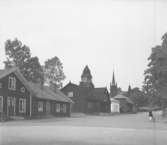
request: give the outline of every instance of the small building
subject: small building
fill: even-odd
[[[23,76],[20,72],[18,68],[12,68],[10,69],[0,70],[0,118],[6,119],[16,117],[20,117],[29,118],[36,117],[42,115],[50,114],[58,116],[68,116],[70,115],[70,111],[72,100],[65,95],[60,91],[56,89],[56,93],[52,91],[48,88],[44,86],[43,87],[32,83],[29,83]]]
[[[111,111],[110,109],[111,113],[120,113],[120,101],[113,98],[111,98],[110,101],[111,102],[110,107]]]
[[[120,104],[120,112],[122,113],[133,112],[135,106],[132,100],[129,98],[121,94],[119,94],[115,96],[114,99],[119,100]]]

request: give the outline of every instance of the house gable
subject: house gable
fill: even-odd
[[[6,76],[4,76],[4,77],[0,79],[1,88],[0,89],[2,91],[0,91],[2,95],[9,94],[25,95],[29,94],[29,91],[26,87],[21,81],[18,77],[14,72],[12,72]],[[9,84],[9,80],[10,78],[14,78],[15,79],[15,83],[16,83],[15,89],[10,89]]]

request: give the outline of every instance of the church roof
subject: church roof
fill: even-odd
[[[93,93],[93,97],[94,95],[95,99],[102,101],[106,101],[109,99],[107,98],[109,94],[107,88],[105,87],[101,87],[103,88],[94,88]]]
[[[86,67],[85,67],[81,76],[81,77],[85,77],[92,78],[92,76],[89,68],[86,64]]]
[[[71,83],[68,83],[63,89],[62,87],[62,91],[67,93],[66,90],[67,88],[71,88],[71,90],[75,90],[79,96],[85,98],[89,100],[96,101],[107,101],[107,100],[109,96],[109,95],[108,91],[106,87],[96,88],[90,88],[76,85],[76,84],[69,82]]]

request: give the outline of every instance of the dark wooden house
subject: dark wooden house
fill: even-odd
[[[62,89],[62,92],[66,94],[68,97],[72,99],[74,103],[72,107],[72,112],[76,112],[91,113],[106,112],[110,112],[110,100],[109,93],[107,89],[108,88],[88,88],[79,86],[70,82]]]
[[[0,117],[1,119],[5,119],[17,117],[31,118],[49,114],[59,116],[68,116],[70,115],[70,111],[72,100],[65,95],[59,90],[56,90],[56,92],[51,91],[48,87],[39,85],[33,83],[29,83],[23,76],[18,69],[19,68],[10,68],[12,69],[0,70]]]
[[[27,82],[23,76],[21,74],[17,68],[11,68],[13,69],[0,70],[0,114],[1,118],[6,118],[15,116],[19,116],[26,117],[30,116],[31,112],[30,111],[31,104],[30,102],[31,90],[27,83]]]
[[[74,103],[72,109],[73,112],[93,113],[104,112],[110,112],[110,99],[108,90],[104,87],[105,88],[94,88],[94,86],[92,82],[92,77],[89,69],[88,66],[86,66],[81,76],[81,81],[79,85],[74,84],[70,82],[63,88],[62,87],[62,92],[64,92],[68,97],[72,99]]]
[[[73,103],[71,99],[69,98],[59,90],[57,89],[54,93],[49,87],[45,86],[41,86],[40,84],[35,84],[31,82],[31,84],[29,81],[29,85],[32,90],[33,90],[32,101],[32,112],[31,116],[34,117],[40,117],[48,115],[61,116],[70,116],[71,110],[71,104]]]

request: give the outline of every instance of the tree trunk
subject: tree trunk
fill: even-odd
[[[162,113],[162,117],[166,117],[167,116],[166,105],[166,99],[162,98],[161,99],[161,107]]]

